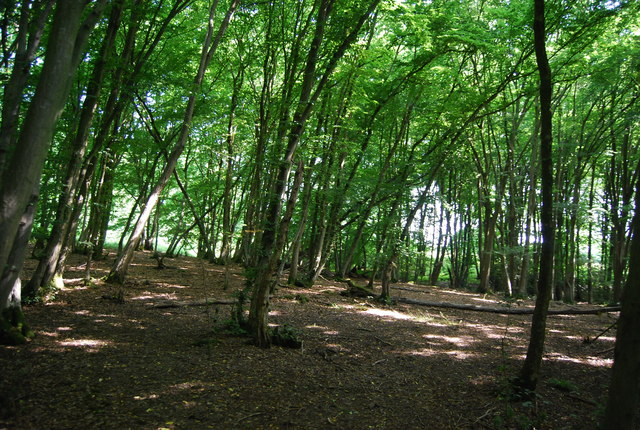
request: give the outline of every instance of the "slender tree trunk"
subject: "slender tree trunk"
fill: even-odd
[[[593,222],[590,216],[588,226],[587,253],[587,281],[588,303],[593,303],[593,254],[592,250],[593,244]],[[589,210],[593,209],[595,193],[595,163],[592,169],[589,192]]]
[[[226,161],[225,184],[223,195],[223,237],[220,255],[220,264],[228,265],[231,252],[231,241],[233,232],[231,222],[231,215],[233,198],[232,193],[232,180],[234,165],[233,159],[234,155],[234,145],[236,129],[235,116],[238,103],[239,92],[242,85],[244,70],[242,69],[238,71],[237,76],[233,75],[233,82],[234,82],[227,128],[226,144],[227,148]]]
[[[180,134],[157,183],[149,195],[132,233],[122,253],[118,258],[107,277],[107,281],[122,284],[125,280],[129,265],[138,246],[145,226],[166,185],[174,170],[179,158],[185,147],[190,131],[197,96],[202,86],[205,72],[227,28],[240,0],[233,0],[215,36],[214,35],[213,20],[218,0],[215,0],[211,7],[207,34],[204,42],[199,66],[186,107]]]
[[[294,285],[298,280],[298,267],[300,264],[299,260],[303,237],[306,226],[311,198],[311,191],[313,190],[312,175],[311,175],[313,164],[308,170],[307,179],[304,186],[303,198],[299,224],[291,246],[291,264],[288,281],[288,284]]]
[[[395,268],[396,268],[400,249],[398,244],[403,243],[409,234],[410,228],[417,213],[423,206],[429,194],[430,186],[430,182],[421,194],[406,218],[403,230],[399,239],[392,247],[391,255],[387,260],[382,273],[380,301],[387,302],[391,300],[390,292],[391,276]]]
[[[534,41],[540,81],[540,118],[541,128],[540,143],[542,207],[541,212],[542,235],[543,239],[538,284],[538,290],[532,322],[530,340],[526,356],[517,383],[523,388],[534,391],[537,386],[546,333],[546,322],[553,281],[553,266],[555,231],[553,212],[553,168],[552,139],[552,114],[551,110],[552,90],[551,72],[546,51],[545,6],[545,0],[534,0]]]
[[[574,188],[572,194],[571,206],[569,210],[569,218],[567,223],[568,239],[567,244],[568,248],[567,253],[567,262],[565,270],[564,291],[563,299],[567,303],[574,303],[576,298],[576,262],[578,251],[577,228],[578,230],[578,209],[580,197],[580,187],[582,180],[582,176],[580,173],[581,168],[577,167],[574,181]],[[580,164],[579,156],[578,158],[578,164]]]
[[[299,102],[295,113],[283,159],[280,165],[265,217],[264,230],[261,241],[260,257],[251,304],[248,325],[256,344],[262,347],[269,347],[271,343],[267,321],[271,281],[277,262],[273,256],[279,256],[281,252],[276,233],[280,226],[279,220],[282,202],[296,150],[306,123],[313,110],[315,103],[326,85],[338,62],[355,40],[360,30],[380,0],[372,0],[368,8],[333,53],[322,75],[318,76],[316,72],[317,63],[326,24],[333,6],[333,0],[321,0],[318,10],[314,35],[310,45],[302,81]]]
[[[434,258],[432,269],[429,276],[429,285],[437,285],[444,262],[444,259],[448,245],[448,239],[450,235],[451,225],[451,214],[449,210],[445,208],[445,204],[441,204],[440,207],[439,221],[438,236],[436,248],[436,254]],[[443,234],[442,226],[444,222],[445,230]]]
[[[531,254],[530,238],[532,234],[532,220],[535,216],[536,204],[537,177],[538,161],[538,146],[535,142],[535,138],[539,132],[539,109],[536,107],[536,116],[533,139],[531,159],[531,165],[529,171],[529,177],[530,181],[527,202],[527,209],[525,219],[524,239],[525,241],[521,267],[519,285],[517,289],[518,293],[521,297],[526,297],[528,293],[527,288],[529,284],[529,273]]]

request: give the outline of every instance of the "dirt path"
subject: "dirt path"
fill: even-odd
[[[387,307],[366,300],[341,297],[345,284],[324,281],[312,289],[280,288],[274,297],[271,318],[272,324],[286,324],[301,330],[305,346],[300,350],[275,347],[264,351],[248,344],[246,339],[222,329],[230,314],[230,305],[157,308],[153,306],[170,300],[187,301],[229,299],[243,284],[240,268],[233,268],[226,278],[223,268],[189,258],[166,260],[170,268],[157,271],[149,253],[137,254],[120,303],[118,290],[99,281],[92,287],[80,286],[84,267],[80,258],[67,272],[67,287],[46,305],[26,307],[27,316],[38,336],[26,346],[0,348],[0,429],[162,429],[325,429],[376,429],[544,428],[553,429],[592,428],[605,400],[614,336],[611,332],[592,343],[585,343],[614,322],[616,315],[553,316],[549,322],[549,334],[539,398],[536,402],[509,403],[502,394],[509,378],[515,375],[526,348],[530,316],[489,314],[458,310],[436,309],[404,304]],[[501,306],[499,298],[407,284],[394,295],[425,300]],[[110,260],[96,264],[93,277],[104,276]],[[527,306],[531,303],[521,302],[511,306]]]

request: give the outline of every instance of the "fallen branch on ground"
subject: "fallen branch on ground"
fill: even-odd
[[[469,304],[459,304],[443,302],[436,302],[424,301],[407,298],[396,298],[396,302],[431,307],[453,309],[502,314],[526,315],[533,314],[534,308],[504,308],[486,307]],[[549,315],[595,315],[603,313],[614,312],[620,311],[620,306],[610,306],[591,309],[550,309],[548,312]]]
[[[392,289],[394,289],[406,291],[424,293],[431,293],[431,291],[423,289],[413,288],[409,287],[391,286]]]
[[[222,305],[232,305],[236,303],[236,300],[209,300],[211,301],[203,300],[198,301],[193,301],[189,302],[179,301],[167,301],[155,304],[152,308],[176,308],[192,306]]]

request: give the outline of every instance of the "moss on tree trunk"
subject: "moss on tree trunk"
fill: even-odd
[[[3,310],[0,316],[0,344],[7,345],[17,345],[25,343],[28,339],[33,337],[34,333],[30,328],[26,321],[24,314],[21,308],[16,306],[12,306]]]

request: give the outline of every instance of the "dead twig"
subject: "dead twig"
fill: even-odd
[[[376,340],[377,340],[382,343],[388,346],[393,346],[392,344],[376,336],[374,336]]]
[[[238,423],[242,421],[250,418],[256,416],[262,415],[265,413],[263,412],[256,412],[251,414],[250,414],[241,418],[237,420]]]
[[[583,398],[574,394],[568,394],[568,397],[582,402],[588,404],[592,406],[597,406],[597,403],[591,400]]]
[[[614,351],[615,347],[611,347],[604,350],[593,353],[596,355],[600,355],[608,353]]]
[[[597,335],[597,336],[592,339],[588,338],[585,339],[585,343],[588,344],[590,344],[594,342],[599,338],[605,334],[610,330],[617,325],[618,321],[617,319],[616,321],[604,330]]]

